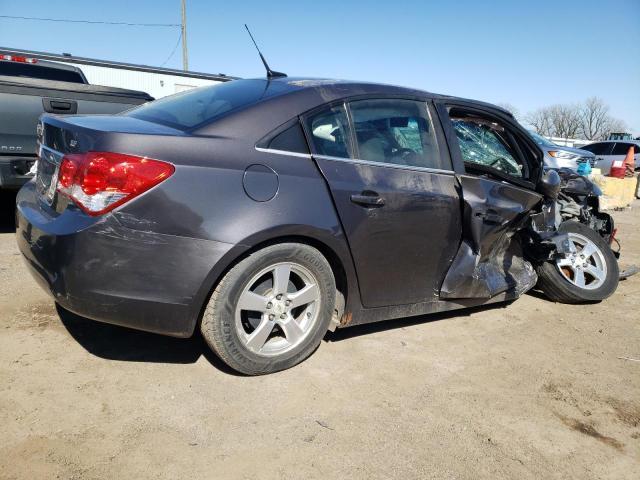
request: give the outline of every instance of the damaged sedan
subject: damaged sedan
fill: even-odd
[[[506,110],[488,104],[405,88],[369,83],[280,77],[226,82],[174,95],[114,116],[43,116],[38,129],[40,146],[36,178],[21,189],[17,199],[17,241],[33,275],[61,307],[90,319],[178,337],[189,337],[199,330],[212,350],[233,369],[249,375],[276,372],[301,362],[317,348],[328,329],[513,300],[535,286],[554,301],[573,303],[599,301],[613,294],[618,284],[618,261],[610,246],[615,234],[612,218],[598,210],[597,195],[579,178],[543,170],[543,151]]]

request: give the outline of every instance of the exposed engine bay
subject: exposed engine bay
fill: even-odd
[[[558,237],[555,233],[562,222],[574,220],[587,226],[598,233],[608,243],[615,242],[615,230],[612,216],[599,210],[599,197],[601,193],[599,187],[589,180],[569,169],[549,170],[543,179],[541,188],[545,198],[540,212],[531,215],[531,224],[528,232],[531,236],[528,251],[532,253],[534,258],[538,260],[551,259],[547,254],[538,255],[542,251],[547,250],[549,254],[553,254],[553,250],[560,254],[565,253],[562,236]],[[550,185],[550,177],[555,177],[556,172],[559,182],[557,187]],[[619,251],[615,251],[616,257],[620,256]],[[534,245],[536,239],[541,245]]]
[[[558,171],[561,178],[561,189],[557,200],[560,215],[563,221],[568,220],[576,220],[588,226],[600,234],[608,242],[612,244],[615,240],[615,232],[613,218],[608,214],[599,210],[599,197],[602,193],[598,186],[585,177],[581,176],[569,169],[562,169]],[[615,251],[616,257],[620,251]]]

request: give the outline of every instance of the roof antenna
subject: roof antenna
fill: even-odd
[[[288,76],[284,73],[271,70],[268,64],[260,50],[246,23],[244,26],[249,34],[254,45],[257,50],[266,70],[268,79],[275,78],[284,77]]]

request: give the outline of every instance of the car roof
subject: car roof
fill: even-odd
[[[281,87],[286,86],[284,90],[277,96],[302,90],[318,92],[327,97],[327,102],[337,99],[346,97],[366,94],[424,96],[445,101],[471,103],[501,111],[502,113],[512,117],[512,113],[502,107],[481,101],[434,93],[423,90],[400,86],[373,82],[337,79],[305,77],[281,77],[273,79],[258,79],[267,82],[277,82]]]
[[[247,125],[251,125],[256,138],[261,138],[276,127],[284,124],[295,117],[332,103],[354,98],[383,98],[404,97],[428,100],[433,99],[491,109],[511,118],[512,114],[502,108],[486,103],[449,96],[435,94],[422,90],[379,83],[321,78],[297,77],[283,77],[267,79],[263,77],[255,79],[238,79],[228,83],[237,85],[242,82],[252,82],[251,89],[258,88],[261,92],[258,98],[250,103],[231,110],[213,121],[206,121],[189,131],[205,135],[231,135],[240,128],[247,130]],[[216,84],[200,88],[216,88]]]
[[[640,145],[640,140],[630,139],[626,139],[624,140],[605,140],[592,142],[586,145],[602,144],[611,143],[626,143]]]

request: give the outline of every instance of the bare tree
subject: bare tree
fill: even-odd
[[[550,137],[561,137],[565,138],[574,137],[578,132],[580,128],[580,118],[577,106],[569,105],[557,104],[552,106],[539,109],[530,114],[525,117],[525,121],[535,129],[538,134]]]
[[[580,137],[589,140],[595,140],[606,139],[611,132],[621,132],[627,129],[625,122],[609,116],[609,107],[600,99],[596,97],[590,97],[582,105],[558,104],[539,109],[525,116],[524,120],[540,134],[549,137],[576,138]]]
[[[545,136],[553,136],[553,131],[551,117],[551,112],[549,107],[545,107],[537,110],[526,115],[524,119],[526,123],[530,125],[538,134]]]
[[[603,132],[599,139],[604,139],[608,138],[611,133],[616,132],[623,132],[627,131],[628,125],[622,120],[611,117],[609,117]]]
[[[549,107],[553,136],[564,138],[575,138],[581,127],[580,107],[574,105],[558,104],[551,107]]]
[[[581,132],[585,139],[590,140],[597,140],[601,139],[609,128],[612,119],[608,116],[609,108],[601,99],[595,97],[588,98],[580,109],[581,123]]]
[[[510,112],[517,121],[521,120],[520,112],[518,108],[511,104],[507,102],[503,102],[496,104],[500,107]]]

